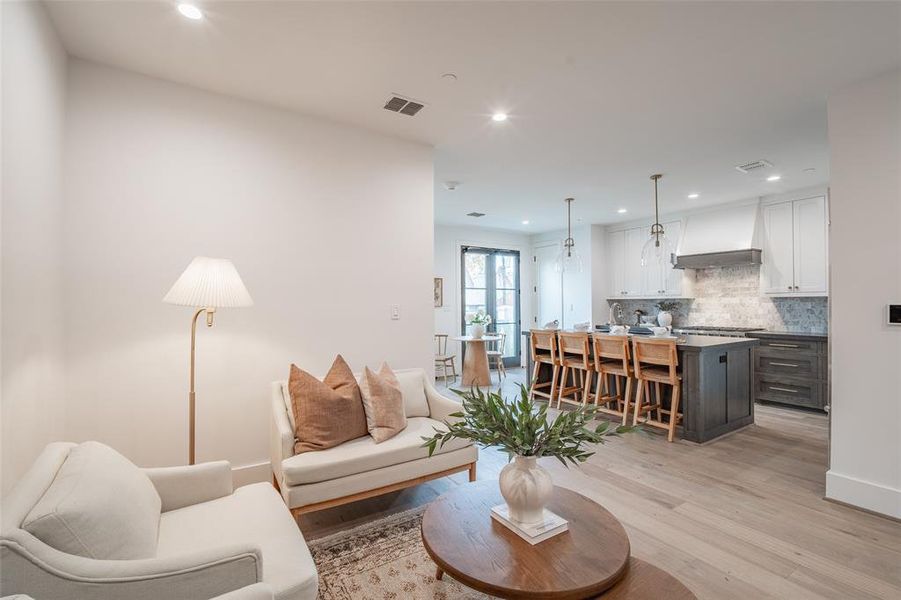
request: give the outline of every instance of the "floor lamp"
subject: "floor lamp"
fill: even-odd
[[[191,322],[189,397],[189,464],[195,465],[195,346],[197,321],[201,314],[206,314],[206,323],[209,328],[213,325],[215,311],[219,308],[246,307],[254,304],[231,260],[202,257],[195,257],[165,296],[162,302],[183,306],[197,307]]]

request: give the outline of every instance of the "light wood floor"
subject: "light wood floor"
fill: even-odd
[[[823,500],[826,465],[827,423],[826,416],[770,406],[756,406],[756,425],[703,446],[681,441],[669,444],[659,434],[633,434],[607,443],[582,467],[567,469],[554,459],[542,459],[541,464],[550,471],[556,484],[577,491],[602,504],[623,522],[631,541],[633,554],[674,574],[701,598],[718,600],[774,598],[790,600],[813,598],[855,599],[901,598],[901,523]],[[465,473],[396,493],[300,517],[300,527],[309,540],[428,502],[454,486],[467,484]],[[478,479],[496,479],[507,458],[500,451],[480,450]],[[515,394],[515,382],[522,379],[522,370],[511,370],[503,393]]]

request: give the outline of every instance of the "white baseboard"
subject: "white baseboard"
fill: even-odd
[[[252,483],[265,482],[271,481],[272,475],[271,466],[269,461],[233,467],[232,471],[234,486],[236,488]]]
[[[863,480],[829,470],[826,475],[826,497],[834,500],[898,519],[901,519],[901,490],[887,486]]]

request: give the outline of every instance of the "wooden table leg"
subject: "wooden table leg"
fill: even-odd
[[[443,578],[444,572],[440,567],[436,567],[436,579],[440,581]]]
[[[467,346],[465,354],[462,381],[464,387],[479,386],[477,387],[491,389],[491,383],[488,359],[484,341],[473,340],[466,342]]]

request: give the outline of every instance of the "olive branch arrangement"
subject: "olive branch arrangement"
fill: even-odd
[[[601,421],[592,428],[591,424],[597,413],[597,407],[589,405],[569,411],[562,411],[552,422],[547,419],[548,405],[543,403],[536,408],[524,386],[520,385],[520,399],[507,403],[499,392],[484,392],[477,388],[469,391],[453,390],[462,400],[462,411],[452,413],[445,422],[446,432],[435,427],[435,434],[430,437],[422,436],[430,456],[451,439],[463,439],[472,441],[484,447],[495,446],[501,448],[511,459],[514,455],[536,457],[553,456],[566,466],[584,462],[595,453],[585,448],[587,444],[604,444],[607,438],[631,432],[636,428],[625,426],[612,427],[608,421]]]

